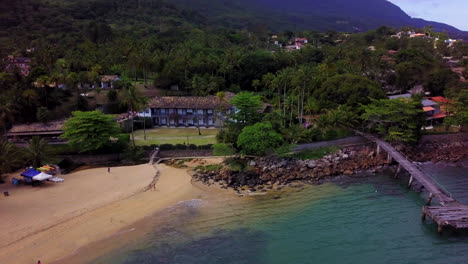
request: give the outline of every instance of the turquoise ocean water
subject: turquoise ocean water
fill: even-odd
[[[227,199],[209,202],[201,200],[186,201],[146,219],[144,225],[139,226],[139,235],[120,235],[102,243],[120,242],[121,246],[91,260],[86,263],[137,264],[141,263],[186,264],[218,263],[223,264],[258,264],[269,263],[276,264],[289,263],[293,264],[318,263],[420,263],[431,264],[468,263],[468,236],[444,234],[438,236],[435,224],[421,222],[421,208],[424,203],[421,195],[405,187],[405,183],[384,175],[371,175],[358,178],[343,178],[318,186],[306,186],[302,189],[292,189],[279,194],[281,198],[275,200],[272,195],[246,197],[240,202]],[[424,168],[460,200],[468,204],[468,176],[467,167],[426,164]]]

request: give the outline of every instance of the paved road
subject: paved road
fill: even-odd
[[[295,151],[300,151],[310,149],[314,149],[323,147],[338,146],[345,146],[359,144],[363,144],[369,142],[369,140],[360,136],[351,136],[353,137],[349,137],[335,140],[318,142],[306,144],[301,144],[297,146],[292,150]]]

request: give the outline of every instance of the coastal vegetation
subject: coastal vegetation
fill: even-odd
[[[389,99],[373,100],[371,104],[364,106],[364,111],[362,117],[370,128],[379,135],[384,136],[386,140],[400,142],[418,142],[421,135],[421,129],[425,121],[424,113],[420,106],[420,101],[419,97],[414,99],[405,99],[393,100]]]
[[[322,157],[336,152],[340,149],[339,148],[335,146],[332,146],[328,147],[324,147],[313,149],[300,151],[292,154],[287,155],[286,157],[290,157],[295,159],[304,160],[314,160],[322,158]]]
[[[256,155],[261,156],[267,154],[269,150],[273,150],[278,147],[283,143],[283,139],[281,135],[275,131],[270,123],[264,122],[266,123],[257,123],[251,126],[244,127],[238,137],[237,141],[237,145],[241,150],[242,154],[252,155]]]
[[[456,67],[465,69],[462,74],[468,74],[468,44],[463,42],[446,45],[449,35],[426,28],[403,27],[399,28],[381,27],[361,33],[302,31],[291,31],[252,25],[238,28],[225,24],[209,24],[210,19],[193,10],[161,1],[70,0],[62,1],[22,0],[10,1],[0,7],[0,14],[4,22],[0,53],[2,57],[0,79],[0,132],[5,133],[15,124],[68,119],[64,137],[69,141],[68,150],[96,153],[111,148],[116,152],[139,153],[142,146],[172,144],[174,148],[216,144],[214,148],[216,153],[238,153],[262,155],[288,152],[292,145],[341,138],[351,134],[350,129],[358,129],[376,133],[390,141],[416,143],[421,134],[423,125],[420,100],[387,100],[387,95],[419,90],[420,86],[432,96],[443,96],[449,99],[449,114],[444,125],[466,128],[466,100],[467,82],[463,82],[444,57],[457,61]],[[237,94],[229,101],[237,109],[224,121],[223,129],[212,133],[201,129],[202,135],[182,134],[162,129],[146,131],[153,126],[151,120],[135,116],[134,112],[145,109],[150,98],[155,95],[192,96],[222,95],[231,92]],[[30,71],[26,76],[16,68],[7,70],[7,55],[31,58]],[[300,49],[289,51],[280,45],[294,44],[296,37],[309,38],[309,43]],[[110,91],[100,87],[101,76],[120,76]],[[114,121],[121,115],[127,115],[120,129]],[[410,30],[425,36],[410,38],[404,34]],[[91,117],[81,122],[72,121],[85,116]],[[112,116],[99,116],[96,109]],[[127,147],[129,134],[133,147]],[[97,130],[97,123],[102,121],[101,129]],[[14,12],[25,16],[13,16]]]
[[[97,111],[84,112],[80,111],[76,111],[72,113],[72,117],[68,119],[64,126],[64,131],[63,138],[67,139],[70,145],[77,148],[81,152],[90,152],[98,150],[110,145],[113,142],[121,141],[120,134],[120,128],[112,117],[101,112]]]

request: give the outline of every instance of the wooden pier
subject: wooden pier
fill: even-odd
[[[456,229],[468,229],[468,206],[460,204],[452,204],[449,206],[423,206],[422,220],[424,221],[426,216],[430,217],[438,226],[438,232],[442,232],[444,227],[450,227]]]
[[[438,226],[438,233],[442,232],[444,228],[449,227],[455,229],[468,229],[468,206],[460,203],[453,198],[427,174],[396,149],[388,143],[374,136],[358,131],[353,131],[356,133],[377,144],[377,152],[380,152],[381,149],[387,152],[389,161],[392,159],[399,163],[398,171],[403,167],[410,175],[409,187],[415,179],[417,181],[428,191],[429,195],[428,201],[422,210],[422,219],[425,220],[426,216],[431,218]],[[433,198],[436,198],[440,204],[440,206],[432,206],[430,205]]]

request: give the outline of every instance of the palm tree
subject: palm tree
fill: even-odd
[[[47,141],[44,139],[36,136],[32,138],[32,139],[29,143],[29,145],[27,149],[28,157],[33,166],[36,167],[40,166],[44,160],[46,160],[50,159],[51,155],[51,151]]]
[[[142,96],[139,90],[133,85],[130,82],[124,81],[120,96],[122,104],[126,106],[129,112],[129,118],[131,121],[131,125],[132,143],[135,148],[134,127],[134,112],[145,108],[146,102],[146,98]],[[144,136],[146,139],[146,126],[144,121]]]
[[[4,133],[6,133],[7,126],[8,122],[12,120],[14,115],[15,109],[13,104],[11,101],[4,97],[0,97],[0,126],[3,127]]]
[[[5,140],[0,139],[0,176],[1,176],[5,173],[11,172],[13,170],[23,165],[24,160],[21,158],[23,157],[21,149],[15,146],[14,144],[9,142]]]

